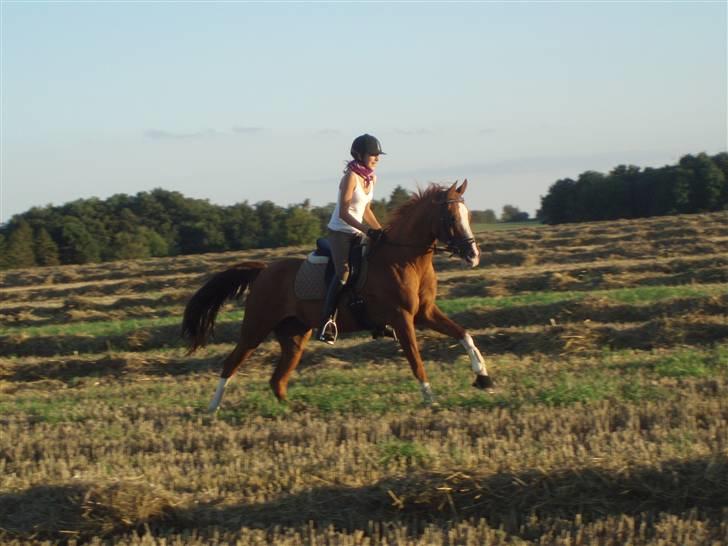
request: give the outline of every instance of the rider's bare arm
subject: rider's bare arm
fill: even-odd
[[[373,228],[378,229],[382,229],[381,225],[377,219],[374,213],[371,209],[370,204],[367,204],[363,217],[367,225]]]

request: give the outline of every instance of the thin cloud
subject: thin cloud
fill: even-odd
[[[233,132],[237,134],[243,134],[250,135],[259,134],[265,131],[264,127],[251,126],[253,127],[247,126],[234,126],[232,129]]]
[[[170,140],[193,139],[199,139],[213,137],[220,134],[217,130],[211,129],[190,133],[182,133],[156,129],[145,130],[144,135],[148,138],[159,140]]]
[[[337,129],[322,129],[318,131],[317,130],[317,134],[323,136],[340,136],[343,132]]]
[[[417,129],[396,129],[393,131],[395,134],[409,136],[416,136],[429,134],[432,132],[423,128],[419,128]]]
[[[612,152],[578,155],[544,156],[525,156],[490,162],[476,162],[398,170],[400,171],[390,172],[389,176],[402,178],[406,177],[413,178],[426,177],[435,179],[453,177],[460,173],[466,176],[477,174],[495,176],[542,172],[547,175],[555,170],[571,169],[575,178],[581,172],[599,165],[607,165],[604,169],[610,169],[620,164],[636,164],[642,167],[664,162],[662,158],[669,154],[656,150],[637,150],[633,151]]]

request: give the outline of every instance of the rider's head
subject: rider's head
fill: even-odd
[[[384,153],[381,148],[381,144],[377,138],[369,134],[365,134],[355,138],[351,146],[351,156],[357,161],[371,168],[370,162],[376,165],[379,155],[385,154]]]

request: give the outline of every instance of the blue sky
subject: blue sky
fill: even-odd
[[[324,3],[2,2],[2,147],[0,223],[32,206],[164,188],[223,204],[271,200],[283,206],[309,199],[318,206],[335,200],[339,177],[352,139],[365,131],[378,136],[387,154],[380,163],[377,197],[386,197],[397,184],[413,190],[419,185],[469,178],[467,202],[471,209],[500,208],[509,202],[533,214],[553,181],[591,169],[606,171],[621,163],[655,167],[674,162],[685,154],[727,150],[726,2]]]

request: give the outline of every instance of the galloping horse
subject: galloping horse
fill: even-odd
[[[479,265],[480,253],[469,224],[469,212],[462,199],[468,183],[466,179],[459,188],[456,183],[447,188],[433,184],[396,210],[383,238],[372,249],[368,257],[368,275],[360,294],[364,297],[369,318],[375,324],[392,326],[415,376],[420,383],[424,404],[433,404],[433,395],[418,347],[414,326],[427,327],[459,340],[467,352],[476,376],[473,386],[489,390],[493,385],[480,352],[465,329],[448,318],[435,304],[437,282],[433,262],[434,247],[439,240],[471,267]],[[274,333],[281,347],[281,357],[270,380],[271,389],[279,400],[286,400],[289,378],[301,359],[304,349],[320,319],[323,302],[319,300],[298,300],[294,292],[294,279],[303,259],[282,259],[267,265],[261,262],[245,262],[215,275],[193,295],[185,308],[182,331],[190,341],[190,352],[204,345],[213,328],[218,310],[226,300],[239,295],[250,285],[239,342],[224,362],[220,380],[209,410],[216,411],[220,404],[227,382],[270,332]],[[339,304],[338,323],[340,333],[363,329],[347,307],[345,296]]]

